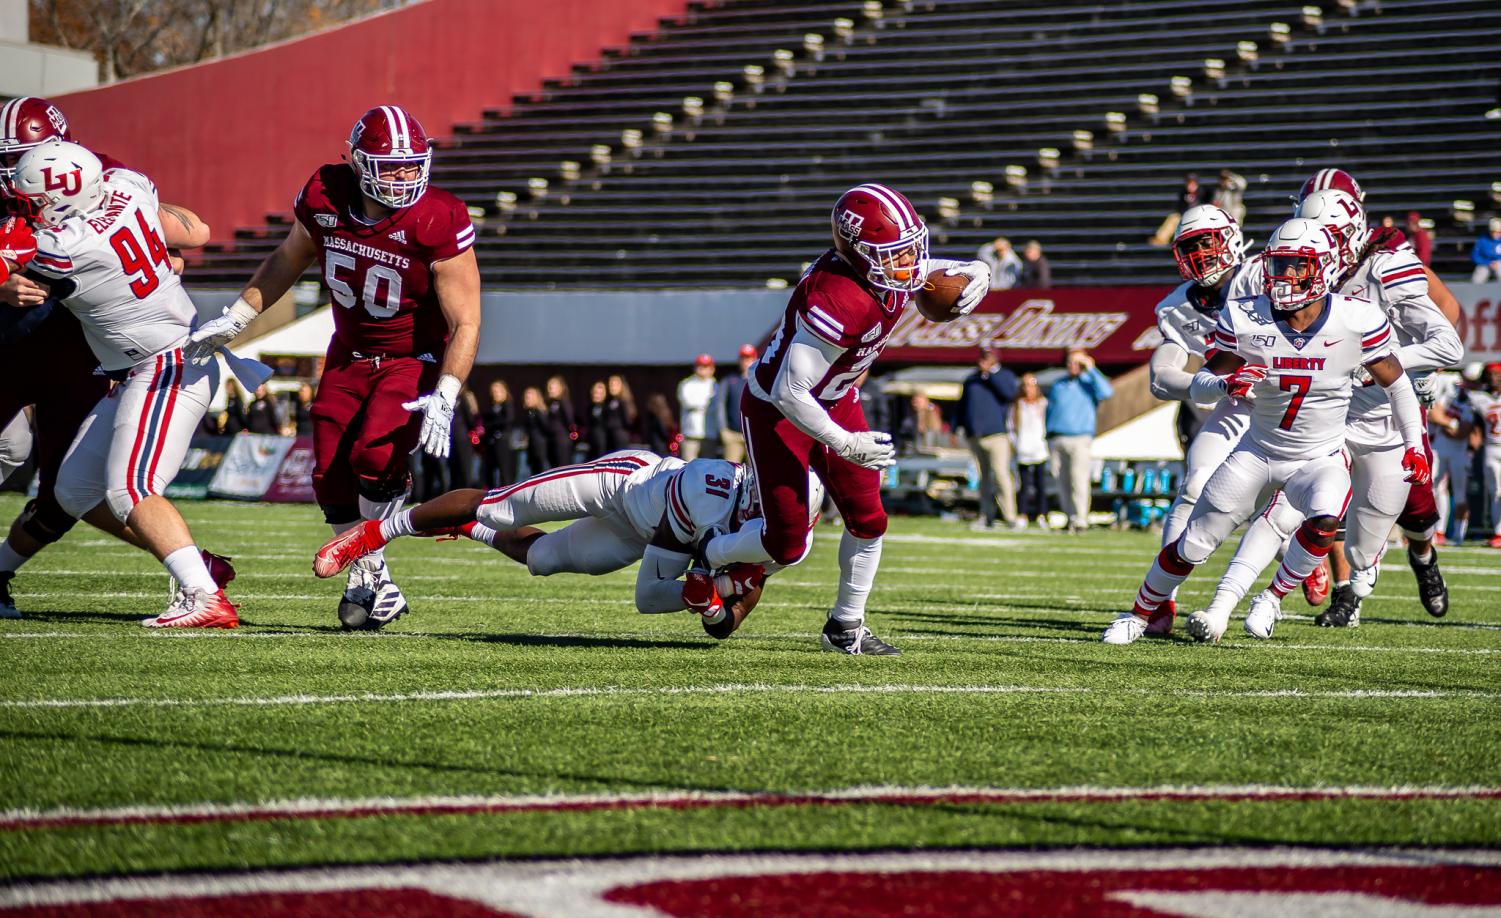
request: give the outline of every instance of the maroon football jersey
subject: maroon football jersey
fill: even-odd
[[[863,372],[877,359],[910,300],[910,294],[882,290],[865,283],[856,270],[831,249],[818,259],[797,284],[774,336],[752,370],[757,389],[769,394],[785,356],[785,348],[800,326],[829,343],[845,350],[811,391],[821,401],[833,403],[845,394]]]
[[[450,193],[430,186],[419,200],[374,223],[365,221],[358,179],[348,164],[332,163],[319,168],[296,198],[294,212],[317,246],[323,282],[332,296],[336,339],[348,350],[371,355],[408,356],[441,352],[449,332],[433,285],[432,263],[456,256],[472,246],[475,236],[466,205]]]

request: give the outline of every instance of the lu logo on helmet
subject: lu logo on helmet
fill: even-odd
[[[45,191],[60,191],[65,195],[75,195],[82,189],[82,171],[81,167],[75,167],[70,171],[58,175],[54,173],[52,167],[48,166],[42,169]]]

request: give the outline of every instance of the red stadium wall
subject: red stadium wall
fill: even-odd
[[[56,98],[81,142],[109,153],[152,176],[166,199],[194,208],[213,228],[214,239],[228,238],[236,226],[261,224],[267,212],[289,211],[294,196],[315,166],[341,156],[350,126],[368,107],[393,102],[409,108],[433,136],[448,136],[454,123],[478,118],[484,107],[508,107],[514,94],[538,89],[544,77],[566,75],[572,63],[597,58],[603,47],[627,43],[630,32],[653,29],[659,17],[682,13],[687,0],[452,0],[428,0],[389,13],[252,52]]]

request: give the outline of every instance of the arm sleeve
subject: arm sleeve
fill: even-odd
[[[635,603],[639,612],[648,614],[674,612],[687,608],[682,599],[682,585],[679,579],[690,567],[691,555],[648,544],[638,570],[635,592]]]
[[[1384,387],[1391,405],[1392,413],[1400,428],[1405,446],[1410,449],[1423,449],[1423,426],[1420,404],[1409,378],[1403,373],[1389,386]]]
[[[1150,390],[1155,397],[1164,401],[1191,400],[1190,387],[1194,376],[1184,370],[1189,353],[1173,341],[1165,341],[1153,351],[1150,362]]]
[[[1419,299],[1403,302],[1400,323],[1403,329],[1413,340],[1412,344],[1398,346],[1396,353],[1404,368],[1409,371],[1422,371],[1448,368],[1456,365],[1463,359],[1463,345],[1454,327],[1450,324],[1430,298],[1425,295]]]
[[[823,379],[844,350],[812,333],[799,319],[798,328],[787,347],[786,355],[779,369],[770,394],[775,405],[797,428],[837,452],[843,449],[850,439],[850,433],[835,422],[812,395],[812,388]]]

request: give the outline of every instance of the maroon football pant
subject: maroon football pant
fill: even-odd
[[[76,318],[59,304],[34,332],[0,352],[0,428],[27,405],[34,405],[35,454],[38,476],[38,513],[45,519],[52,519],[52,511],[62,514],[52,494],[57,472],[84,418],[109,390],[109,379],[94,372],[99,363],[87,344]]]
[[[763,545],[773,560],[786,566],[802,559],[811,527],[807,475],[810,468],[818,475],[852,535],[862,538],[875,538],[885,533],[888,521],[880,496],[881,473],[846,461],[793,425],[775,406],[755,396],[747,389],[742,396],[742,427],[747,443],[748,459],[756,476],[765,522]],[[865,431],[869,429],[856,391],[852,389],[828,411],[833,420],[849,431]]]
[[[433,390],[440,373],[438,364],[411,357],[355,358],[335,342],[330,348],[323,375],[310,411],[313,422],[315,465],[313,485],[317,500],[326,513],[333,511],[348,515],[357,504],[362,488],[387,492],[404,490],[409,477],[408,457],[418,441],[423,415],[410,412],[401,405]]]

